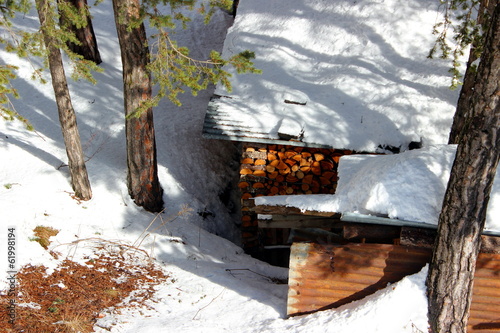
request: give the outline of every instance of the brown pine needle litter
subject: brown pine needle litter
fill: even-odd
[[[111,251],[103,251],[104,246],[96,251],[97,255],[92,258],[86,257],[84,263],[79,263],[65,258],[54,271],[47,276],[47,267],[26,265],[16,274],[15,319],[13,324],[9,322],[9,305],[13,298],[6,290],[0,292],[0,332],[23,332],[30,333],[53,332],[83,333],[92,332],[96,320],[106,315],[105,310],[113,307],[113,311],[118,312],[125,307],[147,307],[145,301],[151,298],[155,291],[154,286],[167,281],[168,277],[155,263],[138,252],[129,251],[124,257],[123,252]],[[133,296],[133,302],[126,302],[125,298]]]

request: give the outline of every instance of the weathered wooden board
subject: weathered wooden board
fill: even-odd
[[[337,307],[365,297],[384,287],[389,283],[394,283],[406,276],[420,271],[424,265],[430,261],[431,250],[427,248],[408,247],[396,245],[373,244],[324,245],[312,243],[294,243],[291,248],[288,302],[287,314],[292,315],[303,314]],[[468,332],[500,332],[500,254],[481,253],[478,259],[476,270],[471,313]]]
[[[328,218],[313,218],[303,217],[291,215],[284,218],[278,218],[274,215],[272,219],[259,219],[258,224],[259,228],[332,228],[338,226],[342,226],[343,222],[338,219]]]
[[[436,236],[437,232],[436,230],[411,227],[401,227],[400,245],[407,246],[432,248],[434,244],[434,240]],[[497,236],[481,235],[481,245],[480,252],[485,253],[493,253],[500,254],[500,237]]]
[[[303,212],[301,209],[294,207],[280,206],[262,205],[251,208],[254,213],[265,215],[282,215],[280,216],[299,215],[305,218],[313,216],[320,217],[331,217],[336,219],[340,219],[341,214],[332,212],[327,212],[307,211]]]

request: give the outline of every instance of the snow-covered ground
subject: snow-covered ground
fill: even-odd
[[[286,319],[286,285],[277,285],[264,276],[286,278],[287,270],[252,259],[230,240],[237,242],[238,231],[227,208],[219,198],[229,184],[237,162],[234,157],[237,152],[231,143],[201,139],[201,130],[205,111],[211,92],[202,92],[196,98],[187,94],[182,98],[183,106],[178,108],[164,101],[155,111],[160,180],[165,192],[166,211],[157,217],[135,206],[128,196],[126,186],[126,165],[120,55],[110,3],[106,2],[93,9],[94,23],[105,72],[96,76],[98,83],[94,86],[85,82],[69,82],[85,153],[90,158],[87,164],[94,198],[86,203],[72,199],[67,168],[62,165],[66,160],[51,84],[42,85],[30,79],[32,70],[29,62],[0,51],[2,62],[19,66],[18,77],[14,83],[22,98],[13,102],[17,110],[34,125],[36,132],[27,132],[19,122],[0,122],[0,210],[1,214],[0,249],[5,249],[1,271],[7,272],[6,234],[8,226],[16,229],[17,248],[16,253],[17,268],[27,264],[43,264],[51,271],[59,262],[32,240],[33,230],[38,225],[50,226],[59,230],[59,234],[51,239],[59,251],[78,260],[93,250],[82,241],[78,247],[64,244],[88,238],[99,238],[135,244],[153,220],[151,230],[162,225],[141,243],[141,247],[153,255],[176,282],[160,286],[149,309],[132,309],[119,315],[109,315],[101,319],[95,328],[96,332],[153,332],[164,331],[189,332],[364,332],[405,332],[426,331],[427,309],[424,283],[427,269],[365,299],[334,310]],[[195,19],[191,30],[178,33],[177,39],[191,48],[195,57],[201,57],[211,48],[221,50],[226,30],[233,18],[224,12],[217,12],[211,24],[205,27],[200,19]],[[17,21],[18,26],[37,28],[36,15],[26,15]],[[0,278],[2,290],[6,285],[6,274],[1,273]],[[186,207],[191,211],[177,216]],[[197,213],[210,212],[205,218]],[[432,21],[437,14],[429,11]],[[398,57],[397,49],[390,53]]]

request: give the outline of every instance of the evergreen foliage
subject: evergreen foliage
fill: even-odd
[[[149,107],[157,105],[160,99],[166,96],[176,105],[181,104],[177,97],[179,93],[184,93],[185,88],[189,88],[195,97],[199,91],[207,88],[209,84],[213,84],[222,83],[230,92],[231,88],[229,77],[232,75],[223,68],[226,65],[233,65],[238,73],[261,73],[253,65],[251,61],[255,56],[254,52],[246,51],[242,52],[226,60],[222,58],[219,52],[212,50],[207,60],[195,60],[189,56],[189,49],[185,47],[179,47],[175,41],[170,39],[168,32],[162,29],[156,36],[154,47],[156,51],[152,54],[152,58],[148,68],[153,75],[153,83],[159,85],[159,90],[158,94],[136,112],[136,116]]]
[[[49,0],[44,10],[49,18],[43,32],[50,36],[56,47],[61,49],[68,55],[71,62],[72,70],[71,77],[76,80],[83,78],[95,84],[95,80],[91,73],[103,71],[94,62],[86,60],[80,55],[73,52],[67,46],[68,41],[78,44],[80,43],[73,33],[66,27],[58,24],[61,14],[69,18],[71,23],[79,27],[87,25],[86,16],[89,9],[78,10],[66,0]],[[41,57],[44,61],[42,68],[33,68],[33,73],[31,78],[44,84],[46,82],[41,73],[48,68],[47,58],[48,54],[44,42],[42,31],[30,32],[20,30],[15,28],[11,20],[18,14],[27,14],[31,9],[32,2],[24,0],[6,2],[0,9],[0,26],[6,33],[6,37],[1,37],[0,42],[4,47],[6,51],[14,53],[23,58]],[[16,98],[20,97],[15,89],[11,84],[11,80],[16,78],[15,72],[16,67],[11,65],[2,65],[0,72],[0,116],[7,120],[18,119],[25,123],[28,129],[33,129],[26,118],[19,114],[14,108],[10,99],[11,96]]]
[[[162,98],[167,97],[176,105],[181,105],[177,95],[189,89],[194,96],[201,90],[206,89],[209,84],[223,84],[230,92],[231,88],[229,79],[231,75],[224,66],[233,66],[238,73],[260,73],[261,71],[255,68],[252,61],[256,57],[253,52],[245,51],[224,60],[218,52],[212,51],[206,60],[198,60],[190,57],[188,48],[179,46],[171,37],[172,31],[178,24],[186,29],[191,19],[181,11],[185,9],[195,10],[203,16],[207,24],[217,8],[231,9],[232,0],[213,0],[205,1],[191,0],[145,0],[137,10],[140,15],[130,25],[130,30],[147,20],[156,33],[151,36],[150,44],[151,56],[148,68],[154,78],[153,83],[159,86],[158,93],[140,106],[133,115],[138,116],[145,110],[158,104]],[[70,28],[71,24],[79,28],[87,25],[88,7],[81,10],[76,8],[67,0],[49,0],[46,10],[50,10],[47,15],[52,23],[46,27],[45,31],[69,57],[72,66],[71,77],[76,80],[83,79],[96,83],[92,73],[96,71],[103,71],[96,64],[71,51],[67,46],[68,42],[79,45],[80,43]],[[27,13],[31,8],[29,0],[9,0],[1,8],[0,26],[9,32],[9,38],[0,38],[0,43],[4,44],[5,50],[12,52],[23,58],[40,57],[46,60],[47,54],[43,41],[41,31],[33,32],[20,31],[13,28],[12,21],[16,13]],[[15,67],[7,65],[0,68],[0,115],[5,119],[18,119],[28,124],[27,120],[14,110],[8,96],[20,97],[10,83],[15,77]],[[32,78],[45,82],[40,73],[48,67],[45,60],[43,68],[34,68]],[[160,8],[165,6],[169,6],[171,10],[170,14],[163,14]],[[61,23],[60,16],[65,18]]]
[[[245,73],[258,74],[262,72],[255,68],[252,61],[255,57],[254,53],[247,50],[235,55],[228,59],[223,59],[219,52],[212,50],[207,60],[198,60],[190,57],[188,48],[179,46],[171,37],[171,31],[179,24],[186,29],[191,19],[178,10],[185,8],[195,10],[203,16],[207,24],[218,6],[228,10],[232,5],[232,0],[210,0],[208,4],[203,3],[196,9],[197,0],[150,0],[143,1],[142,20],[147,19],[151,25],[157,32],[151,36],[151,58],[148,69],[153,76],[153,83],[159,87],[158,93],[149,100],[141,105],[133,115],[138,116],[147,109],[157,105],[162,98],[166,97],[176,105],[181,104],[177,96],[188,88],[195,97],[199,91],[205,89],[211,84],[220,83],[231,92],[231,85],[229,79],[231,75],[224,66],[233,66],[238,74]],[[170,14],[162,14],[159,6],[163,5],[169,5],[172,10]]]
[[[433,30],[433,34],[437,35],[436,41],[429,53],[429,58],[433,58],[438,52],[441,59],[452,59],[452,65],[449,71],[452,75],[451,88],[455,89],[462,84],[461,80],[462,76],[460,69],[460,59],[472,44],[475,47],[470,51],[475,52],[475,58],[479,58],[482,51],[482,46],[483,32],[487,31],[488,15],[487,11],[480,11],[481,0],[441,0],[441,5],[444,9],[444,17],[442,21],[435,24]],[[451,29],[453,36],[450,38],[449,34]]]
[[[16,78],[15,71],[19,67],[7,64],[5,65],[0,65],[0,116],[6,120],[12,120],[17,119],[24,123],[29,130],[33,129],[32,125],[22,116],[17,112],[11,102],[11,97],[19,98],[19,95],[16,89],[12,86],[11,81]],[[26,13],[30,7],[29,1],[20,0],[22,1],[6,1],[4,4],[0,5],[0,27],[10,33],[13,31],[11,20],[15,15],[16,12]],[[0,43],[6,44],[6,49],[9,51],[15,51],[15,50],[4,36],[0,36]],[[23,46],[23,38],[17,52],[22,55],[26,52]]]

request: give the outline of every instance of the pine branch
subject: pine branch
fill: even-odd
[[[481,50],[483,31],[486,31],[485,27],[478,23],[481,18],[481,14],[477,15],[480,6],[481,0],[453,0],[441,3],[444,8],[443,20],[435,24],[433,28],[433,34],[437,35],[436,41],[430,51],[428,57],[433,58],[438,51],[441,59],[452,59],[452,65],[449,70],[452,76],[450,88],[454,89],[462,84],[461,79],[463,75],[461,73],[461,59],[470,45],[474,46],[474,51],[480,54]],[[447,34],[451,31],[455,34],[451,37]]]
[[[164,28],[158,28],[158,33],[153,36],[154,40],[152,44],[151,62],[148,66],[148,70],[152,73],[153,79],[153,83],[158,85],[159,89],[157,95],[143,103],[132,116],[140,116],[145,111],[152,107],[156,106],[162,98],[167,97],[170,101],[176,105],[181,105],[178,95],[189,89],[192,95],[196,96],[198,92],[207,88],[209,84],[221,84],[229,91],[231,91],[231,85],[229,79],[231,75],[225,68],[230,65],[235,68],[237,73],[261,73],[261,71],[255,68],[251,60],[255,58],[255,54],[247,50],[236,55],[227,60],[223,59],[219,53],[212,50],[208,58],[204,60],[195,59],[189,55],[189,48],[178,46],[176,42],[170,38],[169,32]]]

